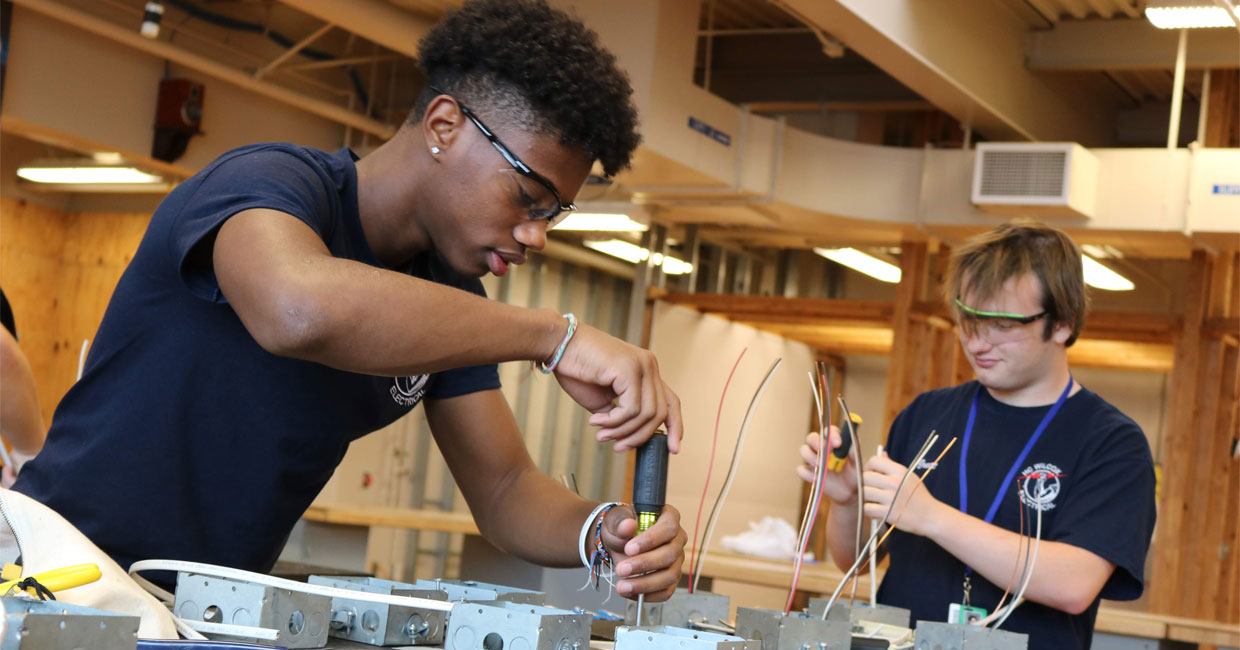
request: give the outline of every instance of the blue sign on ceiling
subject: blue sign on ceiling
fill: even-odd
[[[725,146],[730,146],[731,142],[731,136],[719,130],[694,117],[690,116],[688,123],[689,128],[709,137]]]

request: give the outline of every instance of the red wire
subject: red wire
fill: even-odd
[[[695,554],[699,553],[697,542],[700,519],[709,487],[709,483],[715,457],[721,414],[728,387],[734,373],[747,350],[745,347],[738,357],[725,383],[717,411],[716,420],[706,478],[696,517],[694,527],[692,552]],[[691,556],[689,565],[688,584],[689,593],[693,592],[693,560]]]

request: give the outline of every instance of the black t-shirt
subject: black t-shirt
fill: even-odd
[[[494,364],[411,377],[381,377],[345,372],[319,364],[270,354],[258,345],[221,294],[210,266],[196,263],[190,251],[235,213],[265,207],[295,216],[314,228],[334,256],[381,267],[364,236],[358,213],[356,168],[348,149],[333,154],[286,144],[261,144],[231,151],[177,187],[159,206],[132,261],[117,286],[88,356],[84,374],[59,404],[43,451],[25,467],[14,487],[58,511],[124,567],[141,558],[187,559],[259,571],[270,570],[295,522],[331,476],[352,440],[392,423],[425,397],[446,398],[500,386]],[[430,253],[398,271],[484,296],[480,280],[460,276]]]
[[[0,289],[0,325],[7,329],[14,338],[17,339],[17,333],[15,321],[10,304],[2,289]]]
[[[1136,423],[1087,388],[1068,398],[1016,472],[1018,477],[1042,477],[1015,481],[1002,500],[992,523],[1015,533],[1020,527],[1020,498],[1027,504],[1025,532],[1032,535],[1034,499],[1043,504],[1042,540],[1066,543],[1089,551],[1117,565],[1099,597],[1115,600],[1135,600],[1142,593],[1144,564],[1155,521],[1154,470],[1147,440]],[[908,465],[933,429],[942,437],[929,455],[932,460],[953,436],[959,438],[926,480],[924,488],[943,503],[959,509],[961,449],[968,412],[979,385],[976,381],[919,395],[893,422],[887,452],[894,461]],[[878,594],[880,602],[911,609],[913,620],[947,621],[949,604],[962,602],[965,565],[929,539],[896,530],[888,541],[891,562]],[[1006,475],[1050,407],[1018,407],[1002,404],[981,388],[976,419],[967,459],[968,515],[984,519]],[[1013,612],[1001,629],[1029,634],[1029,649],[1064,650],[1089,647],[1099,602],[1097,598],[1085,612],[1075,616],[1028,600]],[[1001,597],[1005,585],[996,586],[974,571],[972,577],[971,604],[992,611]]]

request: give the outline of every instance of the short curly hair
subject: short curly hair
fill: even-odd
[[[617,66],[615,57],[599,44],[597,34],[564,12],[550,7],[544,0],[472,0],[446,15],[419,43],[418,58],[429,79],[409,115],[407,122],[419,123],[435,93],[429,85],[455,96],[482,116],[503,117],[535,132],[558,135],[562,144],[581,148],[591,160],[598,160],[609,177],[628,167],[640,139],[629,77]]]

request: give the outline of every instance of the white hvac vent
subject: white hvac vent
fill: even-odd
[[[984,211],[1035,216],[1061,216],[1092,217],[1095,209],[1098,174],[1098,161],[1088,150],[1074,143],[982,143],[977,146],[971,201]]]

